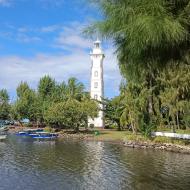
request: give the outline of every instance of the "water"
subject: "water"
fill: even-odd
[[[147,190],[157,189],[164,190],[181,190],[190,189],[190,155],[150,150],[131,149],[119,145],[100,142],[76,141],[66,141],[42,142],[30,140],[29,138],[23,138],[14,136],[10,136],[6,142],[0,142],[0,190],[79,190],[126,190],[124,189]]]

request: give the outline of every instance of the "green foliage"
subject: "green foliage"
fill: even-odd
[[[75,78],[74,77],[70,78],[69,77],[66,89],[66,94],[68,99],[75,99],[80,100],[82,97],[82,93],[84,90],[84,86],[81,82],[77,82],[79,81]]]
[[[146,112],[146,106],[145,106],[147,102],[147,91],[145,87],[144,89],[142,85],[138,85],[134,83],[128,83],[126,88],[122,95],[120,96],[123,96],[123,102],[124,106],[122,111],[122,115],[121,116],[120,121],[122,125],[129,125],[132,129],[133,133],[136,133],[139,129],[139,124],[141,124],[143,122],[141,121],[144,116],[144,115]]]
[[[50,127],[46,126],[44,129],[45,132],[50,132],[48,133],[56,132]]]
[[[30,88],[26,82],[22,82],[18,85],[17,90],[17,99],[11,107],[11,110],[8,103],[9,99],[7,91],[5,90],[0,91],[0,98],[1,102],[0,109],[0,117],[7,117],[9,113],[7,110],[9,107],[11,114],[11,118],[17,120],[22,126],[22,119],[29,119],[31,125],[55,127],[61,127],[72,128],[78,131],[79,127],[83,126],[88,127],[88,117],[94,118],[98,115],[99,108],[96,102],[90,99],[89,93],[84,91],[84,85],[75,78],[69,78],[67,83],[63,82],[59,84],[55,80],[48,76],[43,76],[40,80],[36,91]],[[4,109],[4,106],[6,102],[7,109]]]
[[[30,89],[27,83],[25,82],[21,82],[17,88],[17,99],[15,103],[12,107],[11,112],[12,118],[16,120],[19,120],[19,122],[24,119],[28,119],[31,121],[35,120],[36,119],[35,116],[36,116],[38,112],[38,108],[36,105],[37,98],[34,90]]]
[[[3,89],[1,90],[0,91],[0,120],[6,120],[10,118],[10,111],[9,96],[7,90]]]
[[[120,123],[120,118],[122,113],[123,105],[122,100],[120,96],[119,96],[117,97],[116,97],[110,100],[108,99],[103,99],[102,104],[103,102],[104,108],[104,112],[106,121],[106,125],[111,126],[111,125],[115,125],[119,131],[120,129],[121,131],[122,127]]]
[[[118,97],[122,103],[122,108],[119,116],[121,126],[128,126],[135,132],[140,131],[147,136],[158,125],[164,125],[171,128],[175,131],[175,128],[181,128],[185,126],[189,126],[189,114],[190,88],[190,45],[190,0],[181,1],[165,0],[120,0],[114,1],[106,0],[96,1],[103,14],[102,20],[95,22],[84,31],[89,34],[98,33],[103,37],[111,39],[114,43],[121,73],[127,82],[122,85],[120,97]],[[116,109],[110,114],[118,113]],[[167,108],[165,113],[162,111]]]
[[[49,107],[49,108],[45,114],[45,119],[48,124],[52,126],[56,126],[68,128],[72,128],[73,129],[77,132],[79,129],[79,127],[85,126],[86,128],[88,124],[87,122],[88,118],[89,117],[93,118],[97,116],[98,110],[97,104],[92,100],[86,100],[79,102],[78,100],[74,99],[70,99],[65,102],[56,103]]]
[[[52,96],[53,92],[54,92],[56,87],[55,80],[53,79],[49,76],[45,76],[41,78],[39,82],[38,89],[39,96],[43,99],[46,99]]]
[[[136,135],[132,134],[127,134],[124,140],[127,141],[132,141],[141,142],[146,141],[150,141],[150,139],[146,137],[141,135],[142,134],[134,134]]]
[[[59,84],[55,80],[48,76],[46,76],[41,78],[39,82],[37,91],[31,89],[26,82],[21,82],[17,89],[17,98],[16,102],[12,105],[11,112],[12,118],[19,121],[22,126],[22,119],[29,119],[32,125],[48,126],[53,127],[63,127],[72,128],[77,131],[81,126],[88,127],[88,117],[91,117],[92,119],[97,116],[99,108],[98,109],[97,103],[90,99],[89,93],[84,92],[84,85],[75,78],[70,78],[67,83],[63,82]]]
[[[146,137],[150,137],[151,136],[151,132],[154,131],[155,131],[156,127],[156,125],[155,125],[152,123],[148,125],[144,124],[141,124],[140,127],[140,132]]]

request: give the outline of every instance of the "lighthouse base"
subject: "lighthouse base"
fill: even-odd
[[[93,119],[89,118],[88,121],[88,125],[90,128],[92,124],[95,128],[104,128],[104,119],[102,117],[98,117]]]

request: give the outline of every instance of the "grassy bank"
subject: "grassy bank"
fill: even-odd
[[[97,140],[106,140],[115,141],[113,140],[120,141],[127,141],[125,140],[131,141],[142,142],[159,143],[168,143],[182,145],[189,145],[190,143],[190,141],[186,140],[172,139],[174,138],[164,137],[153,137],[155,138],[149,137],[151,138],[145,137],[140,134],[135,135],[128,131],[112,131],[106,130],[108,131],[100,131],[100,134],[93,137]]]
[[[97,140],[104,141],[102,140],[109,141],[123,141],[126,137],[126,136],[131,134],[131,132],[127,131],[123,131],[107,130],[98,130],[99,132],[99,134],[97,135],[94,134],[94,139]]]
[[[145,137],[140,134],[137,134],[135,135],[128,131],[121,131],[105,130],[101,130],[99,135],[93,135],[93,139],[99,141],[104,141],[119,142],[123,144],[128,147],[135,148],[142,148],[144,149],[149,148],[153,149],[164,150],[173,152],[190,154],[190,141],[186,140],[176,139],[165,137]]]
[[[83,139],[83,138],[92,140],[101,141],[123,142],[129,141],[138,142],[155,143],[162,144],[166,143],[170,144],[183,145],[183,146],[190,145],[190,141],[186,140],[182,140],[165,137],[146,137],[140,134],[136,134],[136,135],[129,131],[122,131],[103,129],[93,129],[95,130],[86,131],[82,130],[78,133],[77,134],[72,132],[73,131],[63,131],[60,133],[65,135],[63,136],[79,138]]]
[[[189,140],[177,139],[166,137],[160,137],[162,136],[154,137],[145,137],[139,134],[137,135],[132,134],[128,134],[128,136],[127,134],[124,140],[127,141],[142,142],[154,143],[161,144],[167,143],[168,144],[172,144],[181,145],[183,146],[190,145],[190,141]]]

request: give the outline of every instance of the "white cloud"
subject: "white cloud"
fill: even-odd
[[[39,0],[42,5],[44,8],[53,7],[59,7],[63,5],[65,1],[66,0]]]
[[[28,32],[28,28],[24,27],[21,27],[16,30],[20,33],[23,33]]]
[[[84,83],[87,89],[89,89],[90,79],[90,73],[91,63],[89,53],[91,46],[92,48],[93,43],[92,41],[85,39],[81,36],[82,27],[80,27],[84,25],[77,23],[72,23],[71,25],[66,27],[60,26],[56,36],[52,40],[53,47],[59,48],[58,52],[62,51],[62,53],[49,54],[45,53],[38,53],[32,58],[21,56],[8,56],[0,57],[0,88],[6,88],[10,91],[13,92],[21,81],[27,81],[34,89],[37,85],[37,83],[42,76],[46,75],[50,75],[58,81],[62,81],[74,76]],[[118,94],[118,89],[121,77],[120,76],[118,67],[116,59],[113,52],[113,48],[111,47],[104,50],[106,57],[105,56],[104,67],[105,89],[105,95],[113,97],[114,95]],[[25,42],[37,41],[41,39],[30,37],[23,33],[26,30],[22,29],[16,39]],[[58,25],[51,26],[44,28],[44,32],[54,30]],[[65,49],[70,51],[66,53],[62,50]],[[52,44],[46,44],[49,46]]]
[[[35,33],[33,34],[28,31],[30,30],[24,27],[20,27],[22,28],[19,28],[15,30],[11,29],[13,30],[7,31],[0,31],[0,37],[2,37],[9,40],[14,41],[16,41],[22,43],[38,42],[42,41],[42,38],[39,37],[37,33]]]
[[[9,0],[0,0],[0,6],[6,6],[7,7],[11,5],[11,1]]]
[[[41,32],[47,33],[56,31],[56,30],[60,29],[61,26],[59,25],[49,25],[51,26],[46,26],[42,27],[39,29],[37,29]]]
[[[70,77],[74,76],[84,83],[88,90],[89,86],[90,74],[90,69],[91,65],[89,55],[85,52],[79,51],[69,55],[47,55],[45,54],[37,55],[33,58],[26,58],[17,56],[1,57],[0,60],[0,88],[6,88],[10,91],[15,90],[20,81],[27,81],[32,87],[36,87],[37,83],[42,76],[47,75],[54,77],[57,81],[61,81],[66,80]],[[109,91],[112,90],[113,92],[117,91],[116,86],[118,89],[118,84],[120,81],[120,77],[117,65],[112,55],[111,51],[105,51],[107,56],[105,60],[104,66],[105,76],[105,91]]]
[[[82,38],[76,34],[71,33],[71,35],[69,36],[64,32],[62,32],[56,40],[57,46],[64,49],[66,47],[82,48],[85,48],[90,47],[91,44],[90,41],[86,40]]]
[[[23,43],[38,42],[42,40],[42,39],[36,36],[30,36],[22,33],[18,33],[16,37],[16,40],[22,43]]]
[[[81,36],[84,26],[84,24],[79,23],[75,22],[77,23],[73,23],[69,26],[65,27],[63,27],[61,32],[59,34],[55,39],[55,46],[60,48],[65,49],[72,48],[70,49],[76,48],[74,49],[79,48],[83,49],[91,47],[92,44],[90,40],[88,39],[86,39]]]

